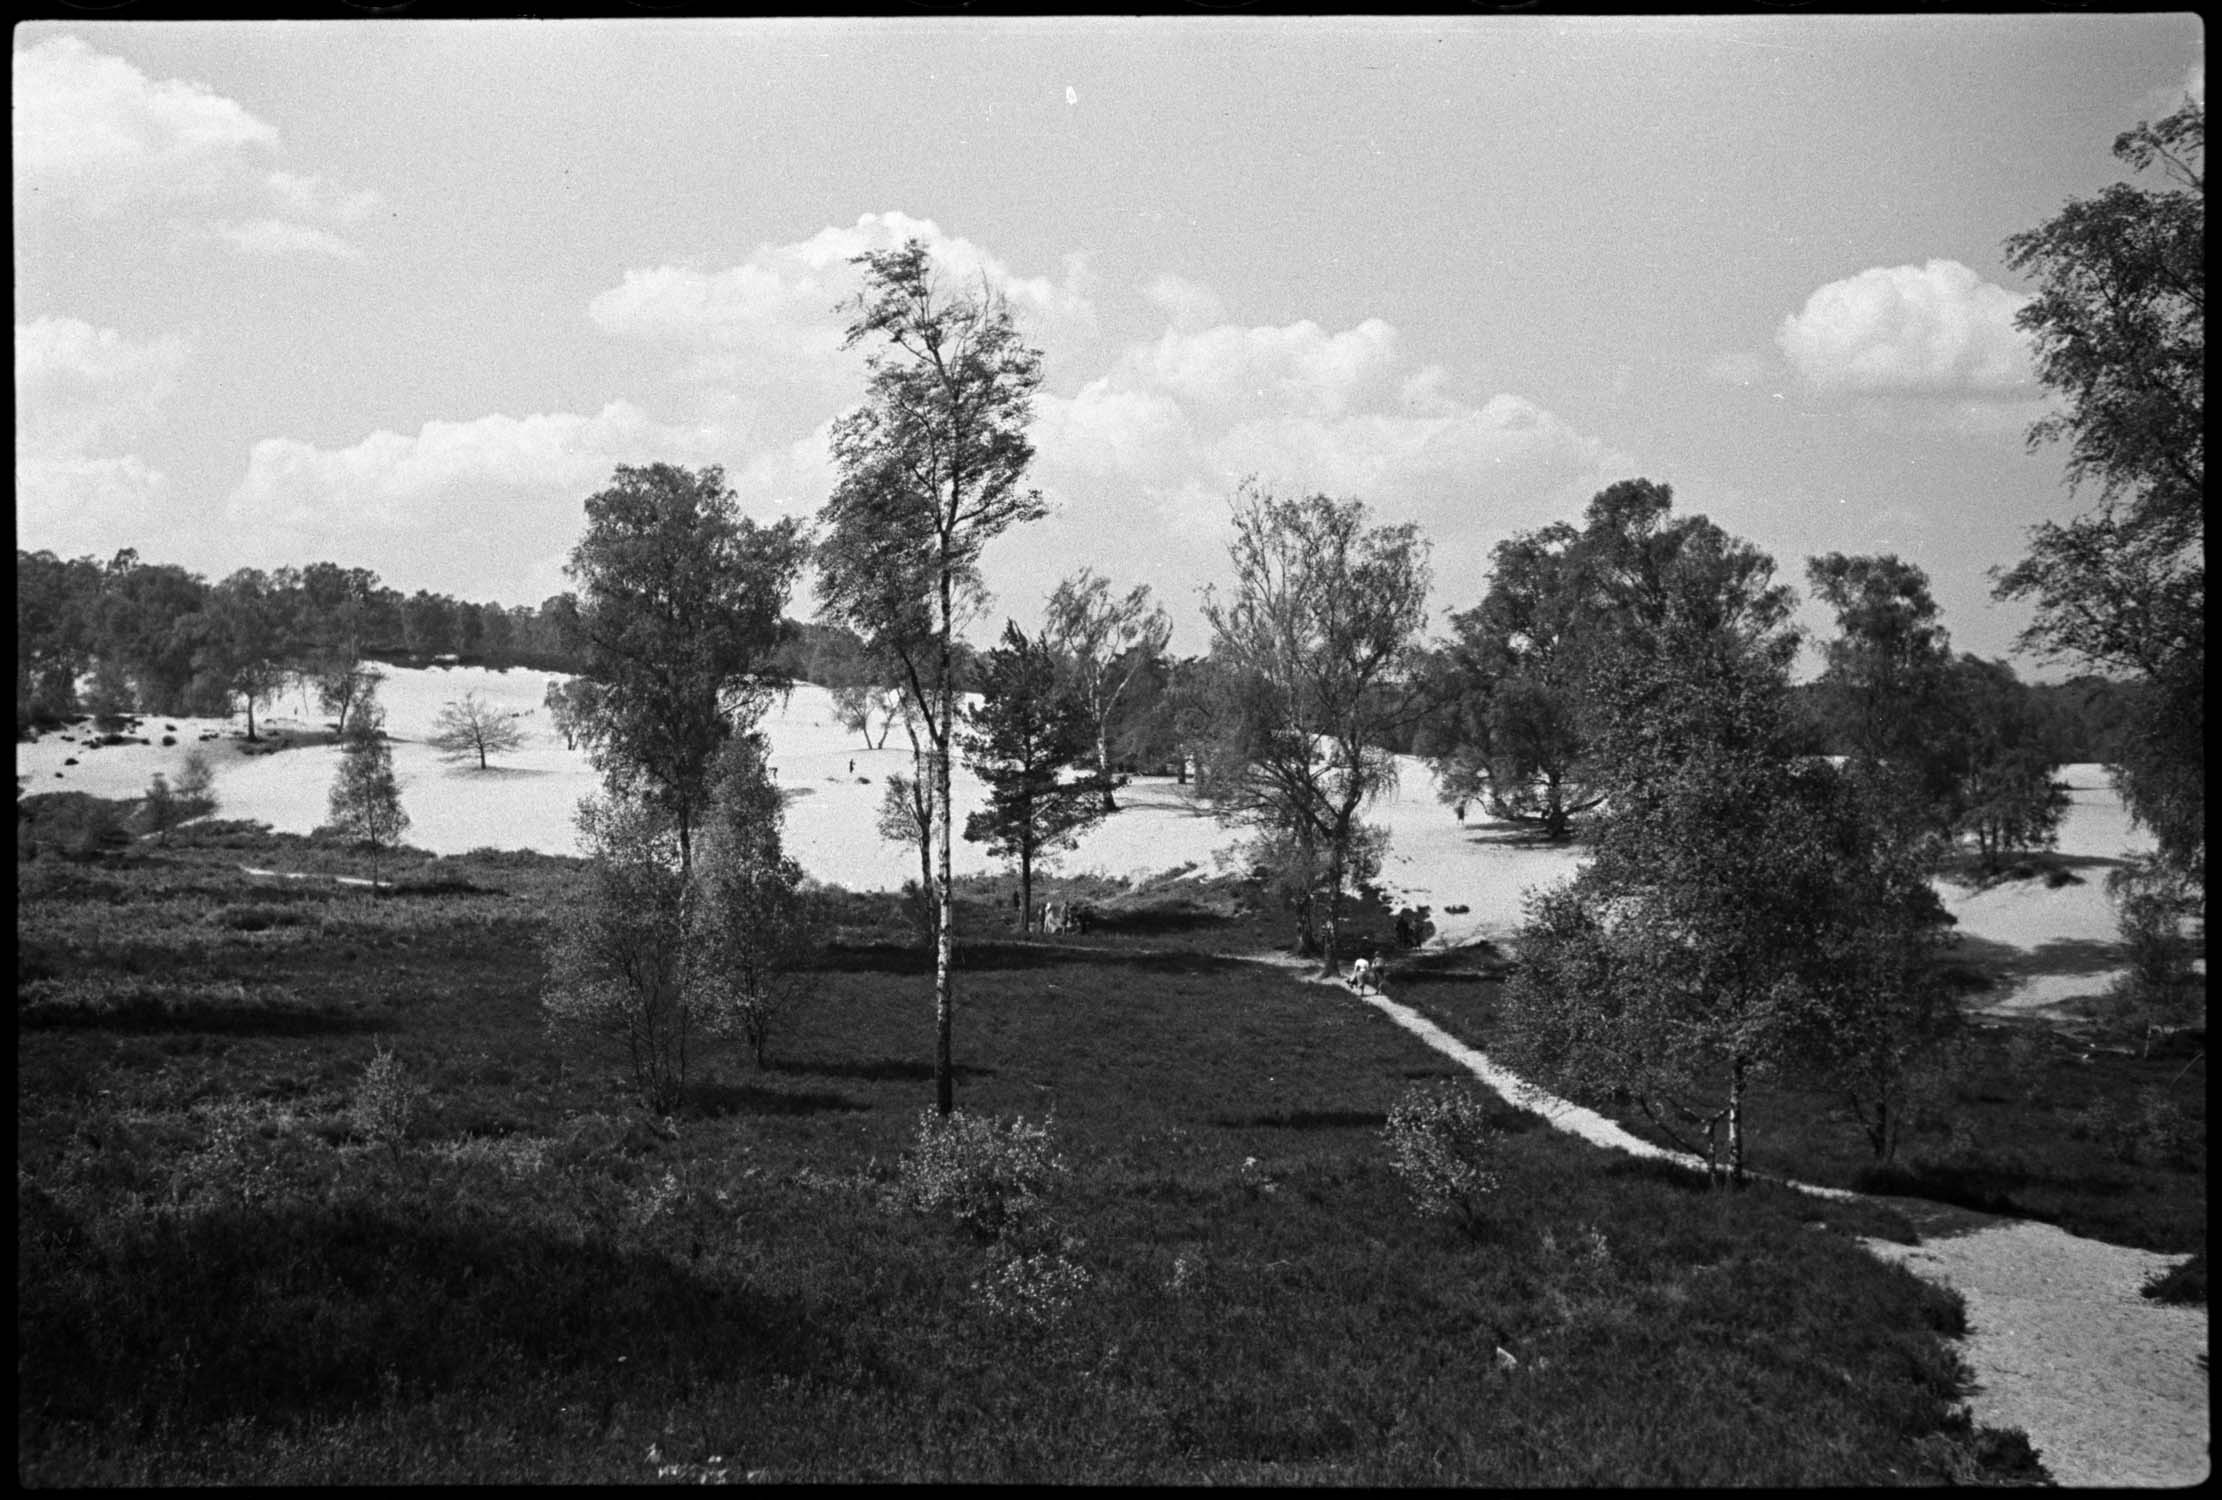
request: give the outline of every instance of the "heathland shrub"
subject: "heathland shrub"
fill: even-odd
[[[421,1090],[410,1082],[405,1066],[394,1052],[381,1046],[367,1066],[353,1098],[350,1111],[352,1125],[365,1140],[384,1146],[398,1159],[406,1143],[408,1132]]]
[[[1050,1124],[1032,1125],[1020,1117],[1005,1121],[956,1111],[944,1117],[930,1108],[921,1112],[915,1145],[901,1162],[897,1196],[904,1205],[921,1213],[945,1213],[976,1233],[991,1238],[1019,1228],[1039,1213],[1048,1185],[1070,1169],[1052,1145]]]
[[[2132,1101],[2121,1101],[2101,1096],[2071,1117],[2071,1127],[2077,1136],[2099,1143],[2120,1161],[2133,1164],[2141,1159],[2168,1164],[2182,1164],[2192,1159],[2204,1130],[2159,1087],[2149,1086],[2140,1089]]]
[[[1066,1252],[1077,1248],[1077,1242],[1069,1239],[1057,1247],[1026,1251],[1008,1246],[997,1253],[991,1269],[975,1287],[990,1313],[1038,1329],[1052,1327],[1067,1314],[1091,1281],[1086,1269]]]
[[[1484,1205],[1500,1184],[1494,1164],[1500,1135],[1489,1122],[1483,1102],[1469,1091],[1454,1085],[1415,1085],[1407,1090],[1390,1112],[1383,1133],[1394,1167],[1422,1216],[1449,1218],[1469,1233],[1479,1229]]]

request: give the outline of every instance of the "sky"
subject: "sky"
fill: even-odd
[[[207,575],[323,560],[373,569],[392,588],[530,605],[558,591],[590,497],[624,464],[720,465],[749,517],[812,516],[835,482],[826,433],[864,395],[864,350],[841,348],[857,255],[921,237],[953,285],[993,285],[1043,359],[1030,478],[1052,511],[989,546],[984,641],[1010,616],[1032,630],[1057,580],[1085,566],[1164,605],[1181,655],[1208,649],[1202,589],[1225,586],[1236,487],[1361,499],[1374,525],[1416,521],[1431,543],[1431,636],[1481,599],[1497,542],[1579,514],[1605,485],[1642,476],[1768,553],[1801,594],[1810,555],[1893,552],[1926,570],[1957,650],[2007,655],[2030,610],[1990,599],[1989,570],[2018,561],[2030,526],[2080,513],[2058,444],[2030,451],[2023,434],[2049,408],[2013,319],[2032,287],[2004,264],[2003,241],[2124,177],[2112,140],[2203,92],[2203,23],[2192,13],[1992,15],[1072,19],[125,22],[19,23],[12,56],[18,547],[105,558],[122,547]],[[2018,657],[2025,678],[2069,669]]]

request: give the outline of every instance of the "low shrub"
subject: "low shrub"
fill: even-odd
[[[422,1090],[411,1083],[405,1066],[391,1049],[380,1047],[367,1066],[351,1102],[350,1115],[355,1129],[366,1140],[385,1147],[398,1159],[405,1145],[412,1119]]]
[[[1500,1186],[1495,1164],[1500,1136],[1489,1121],[1483,1102],[1471,1092],[1455,1084],[1410,1086],[1391,1109],[1383,1132],[1395,1172],[1404,1183],[1419,1214],[1451,1219],[1470,1234],[1480,1229],[1484,1205]]]
[[[944,1117],[930,1108],[920,1114],[913,1150],[902,1159],[896,1193],[902,1205],[920,1213],[944,1213],[974,1232],[990,1239],[1015,1229],[1037,1214],[1050,1183],[1068,1172],[1068,1163],[1053,1149],[1050,1124],[1034,1125],[1017,1116],[1007,1121],[956,1111]]]

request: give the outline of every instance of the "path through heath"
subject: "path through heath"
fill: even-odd
[[[1984,1214],[1916,1199],[1884,1198],[1913,1222],[1923,1241],[1915,1247],[1866,1238],[1867,1250],[1959,1291],[1967,1303],[1969,1330],[1961,1345],[1976,1385],[1969,1404],[1980,1424],[2021,1428],[2056,1482],[2063,1485],[2166,1487],[2201,1483],[2211,1473],[2207,1311],[2152,1302],[2139,1293],[2146,1281],[2188,1259],[2084,1239],[2051,1225]],[[1388,996],[1370,992],[1360,997],[1513,1103],[1595,1144],[1636,1154],[1703,1163],[1635,1137],[1609,1119],[1538,1089]],[[1842,1199],[1848,1192],[1792,1183],[1802,1190]]]

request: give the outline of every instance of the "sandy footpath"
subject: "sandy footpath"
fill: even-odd
[[[1974,1381],[1969,1407],[1982,1425],[2022,1429],[2056,1482],[2063,1485],[2164,1487],[2202,1483],[2211,1471],[2207,1310],[2156,1303],[2139,1294],[2144,1283],[2188,1259],[2080,1238],[2053,1226],[1909,1199],[1885,1199],[1914,1222],[1924,1242],[1910,1247],[1879,1239],[1861,1240],[1868,1251],[1960,1292],[1967,1303],[1969,1331],[1959,1342]],[[1393,999],[1370,993],[1361,997],[1510,1101],[1541,1114],[1553,1125],[1606,1148],[1701,1163],[1633,1136],[1612,1121],[1532,1086]],[[1792,1183],[1805,1191],[1842,1199],[1847,1192]]]

